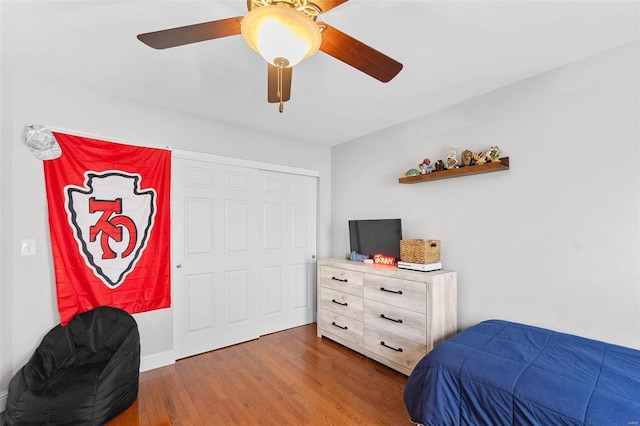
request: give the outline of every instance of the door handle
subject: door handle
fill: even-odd
[[[176,265],[176,268],[181,268],[182,266],[183,265],[180,264]]]

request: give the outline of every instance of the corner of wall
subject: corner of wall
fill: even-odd
[[[174,351],[170,350],[157,353],[142,357],[141,359],[140,372],[143,372],[166,366],[170,365],[175,364],[176,360]]]

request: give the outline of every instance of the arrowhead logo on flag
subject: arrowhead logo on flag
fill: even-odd
[[[85,187],[81,188],[71,185],[65,186],[66,204],[69,222],[75,230],[74,235],[84,260],[98,278],[108,287],[114,289],[121,285],[128,273],[132,271],[145,248],[148,237],[153,227],[156,209],[155,203],[156,195],[153,189],[142,190],[139,185],[141,178],[138,174],[129,174],[119,171],[98,173],[91,171],[85,173]]]

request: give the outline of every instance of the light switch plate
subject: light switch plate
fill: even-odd
[[[23,239],[21,242],[21,255],[24,256],[34,256],[36,253],[36,240],[34,239]]]

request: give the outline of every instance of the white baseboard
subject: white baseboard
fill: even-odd
[[[150,355],[141,358],[140,372],[142,372],[166,366],[170,365],[175,364],[175,354],[173,350],[168,351],[160,352]]]

